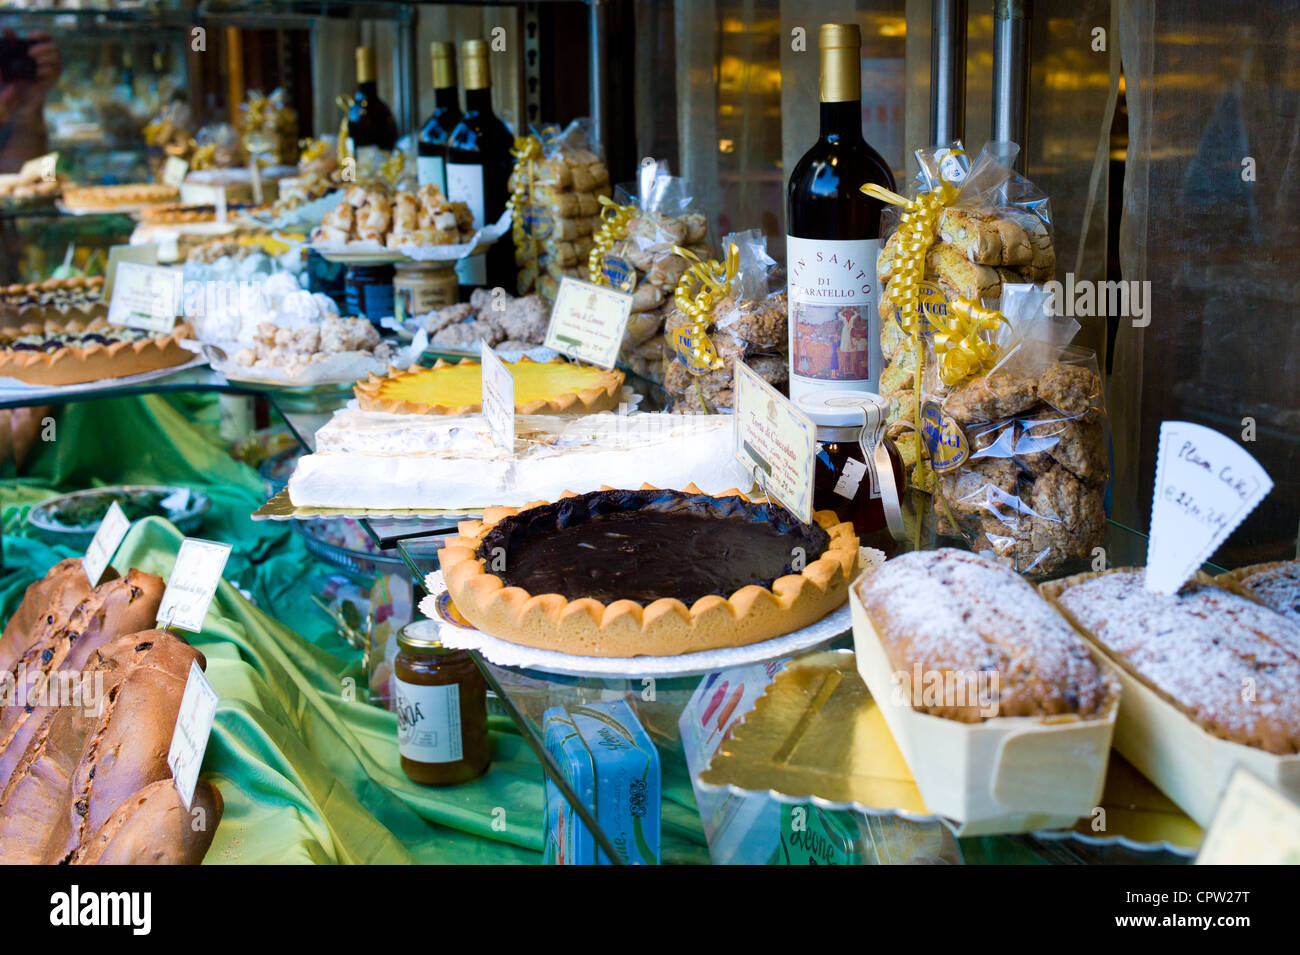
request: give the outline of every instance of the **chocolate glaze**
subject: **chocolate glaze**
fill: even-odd
[[[793,573],[794,548],[803,548],[803,566],[819,558],[829,546],[829,534],[817,525],[804,525],[779,506],[663,490],[598,491],[540,506],[500,521],[485,536],[476,554],[508,586],[518,586],[533,594],[558,593],[571,600],[589,596],[605,603],[627,598],[644,604],[663,597],[674,597],[689,605],[710,593],[727,597],[749,583],[769,587],[776,578]],[[504,548],[505,570],[491,568],[495,549]]]

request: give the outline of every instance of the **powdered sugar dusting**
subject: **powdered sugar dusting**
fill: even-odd
[[[1174,595],[1161,595],[1143,589],[1143,570],[1124,570],[1089,579],[1065,590],[1058,600],[1116,656],[1214,735],[1280,754],[1296,753],[1300,747],[1300,626],[1273,611],[1217,587],[1189,587]]]
[[[960,673],[997,672],[999,682],[998,716],[1017,716],[1077,713],[1085,717],[1103,715],[1112,688],[1093,662],[1084,642],[1069,624],[1018,574],[983,557],[953,548],[907,553],[886,562],[880,569],[857,582],[857,594],[880,635],[892,665],[904,671],[918,664],[925,670]],[[919,707],[936,715],[969,721],[977,718],[965,708]]]
[[[1300,623],[1300,559],[1269,567],[1243,577],[1240,581],[1257,599],[1294,622]]]

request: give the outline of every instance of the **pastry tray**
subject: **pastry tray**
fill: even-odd
[[[465,510],[425,509],[385,509],[339,508],[300,506],[293,504],[286,488],[279,491],[251,515],[253,520],[299,520],[349,518],[357,519],[374,518],[400,518],[456,520],[482,517],[482,511]]]
[[[750,712],[733,729],[697,782],[707,790],[726,791],[739,795],[761,794],[785,803],[811,802],[823,809],[896,816],[914,822],[939,821],[955,831],[955,824],[929,812],[879,709],[858,672],[854,652],[841,650],[809,654],[784,666]],[[1191,859],[1200,843],[1203,831],[1113,751],[1100,807],[1105,810],[1105,830],[1093,831],[1091,818],[1081,819],[1073,828],[1034,832],[1034,838],[1078,842],[1091,847],[1120,847],[1141,852],[1168,852]]]

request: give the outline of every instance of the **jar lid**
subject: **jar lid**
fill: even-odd
[[[795,403],[799,410],[808,416],[816,425],[826,427],[861,427],[864,423],[864,409],[869,415],[873,409],[882,419],[888,410],[888,402],[881,396],[873,393],[843,389],[828,389],[808,392],[796,397]]]
[[[398,648],[436,655],[442,655],[456,652],[455,648],[444,647],[439,637],[426,633],[436,633],[436,630],[422,626],[418,629],[414,629],[409,625],[400,629],[397,635]]]

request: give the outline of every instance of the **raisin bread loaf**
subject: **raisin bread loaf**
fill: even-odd
[[[894,670],[912,680],[916,672],[942,675],[945,687],[987,674],[996,675],[996,717],[1050,717],[1072,714],[1084,719],[1106,717],[1119,687],[1098,669],[1086,645],[1072,627],[1019,574],[986,558],[960,550],[945,548],[904,554],[890,560],[855,585],[856,592]],[[951,700],[940,700],[931,705],[912,697],[912,708],[940,717],[973,724],[989,717],[974,701],[958,706]]]
[[[1300,625],[1247,598],[1214,585],[1202,575],[1172,596],[1145,590],[1143,569],[1128,568],[1068,578],[1043,585],[1042,589],[1119,664],[1214,736],[1277,754],[1300,753]]]
[[[166,757],[192,660],[204,664],[201,653],[165,631],[149,630],[120,637],[92,652],[81,675],[81,701],[95,700],[98,705],[50,706],[32,714],[40,721],[0,796],[0,863],[54,863],[68,862],[79,848],[105,829],[120,808],[151,783],[171,780]]]
[[[1219,576],[1216,582],[1261,603],[1300,625],[1300,559],[1259,564],[1244,567]]]

